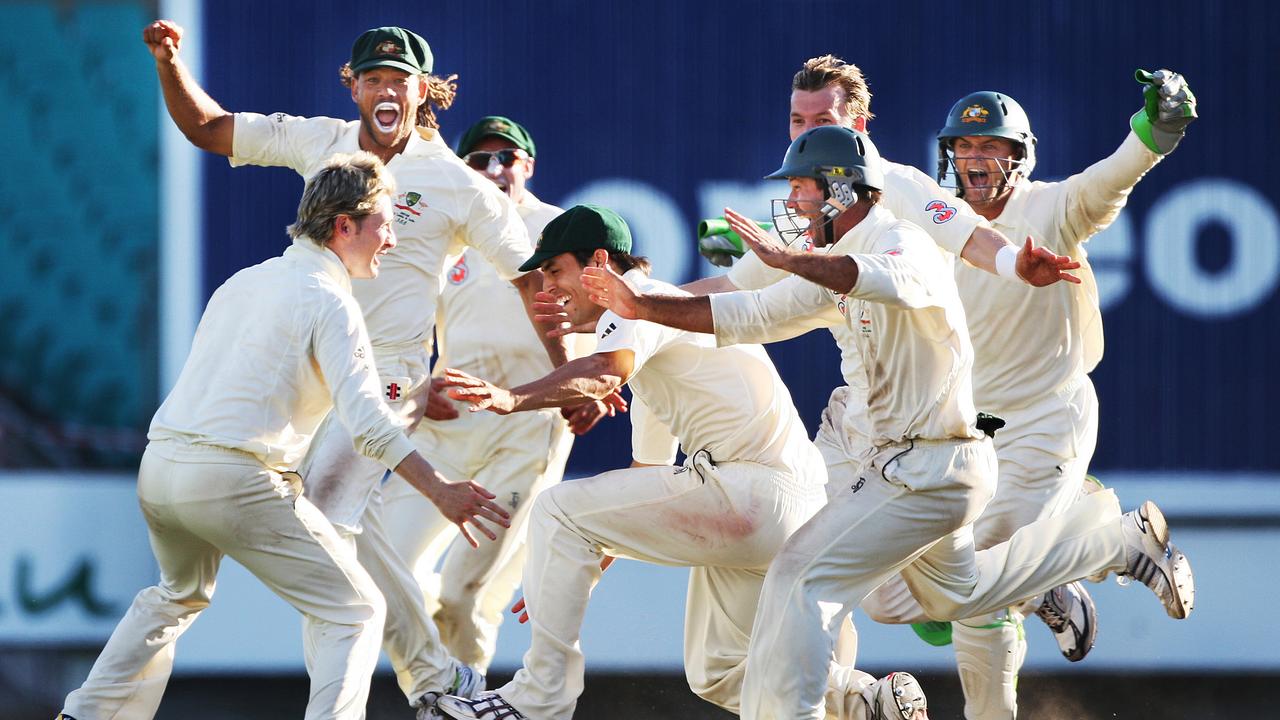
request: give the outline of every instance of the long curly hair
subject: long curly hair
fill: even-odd
[[[457,73],[444,78],[431,74],[420,75],[427,88],[426,100],[417,109],[416,126],[435,129],[439,128],[436,112],[446,110],[455,102],[457,91]],[[349,63],[344,63],[339,70],[340,83],[350,90],[353,86],[357,76],[352,71]]]

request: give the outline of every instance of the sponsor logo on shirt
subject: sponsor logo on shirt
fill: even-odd
[[[894,256],[900,256],[903,252],[901,248],[892,248],[882,253],[884,254]]]
[[[607,328],[601,333],[600,337],[602,339],[610,335],[613,331],[617,329],[616,324],[611,322]]]
[[[283,124],[288,116],[282,112],[277,112],[270,116],[270,120],[278,124]]]
[[[460,285],[465,282],[469,274],[469,270],[466,264],[465,256],[459,258],[449,272],[448,277],[449,282],[454,285]]]
[[[872,321],[867,317],[865,305],[859,317],[859,330],[865,335],[870,335],[872,332]]]
[[[932,220],[936,224],[942,224],[950,220],[957,214],[957,210],[953,207],[940,200],[932,200],[925,206],[925,211],[934,213]]]
[[[400,386],[398,383],[392,382],[385,386],[385,395],[388,401],[393,401],[398,400],[401,396],[402,391]]]

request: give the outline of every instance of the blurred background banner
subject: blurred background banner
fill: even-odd
[[[403,24],[429,39],[439,75],[459,74],[459,101],[440,116],[449,142],[482,115],[505,114],[527,126],[539,147],[533,190],[546,202],[609,204],[631,222],[638,252],[653,258],[660,278],[681,283],[714,271],[696,253],[696,223],[730,205],[763,220],[785,184],[760,181],[786,151],[790,78],[806,58],[830,52],[861,66],[873,92],[871,133],[884,157],[935,172],[937,131],[953,101],[974,90],[999,90],[1023,104],[1039,139],[1036,179],[1063,179],[1116,150],[1142,100],[1132,70],[1168,67],[1184,74],[1198,95],[1200,116],[1179,148],[1140,183],[1116,224],[1087,245],[1102,293],[1107,351],[1094,376],[1103,413],[1094,470],[1131,504],[1151,496],[1166,504],[1200,579],[1200,603],[1191,622],[1175,625],[1141,589],[1099,589],[1105,616],[1093,667],[1180,666],[1280,670],[1280,648],[1235,618],[1270,615],[1266,601],[1280,586],[1256,561],[1280,550],[1279,383],[1272,378],[1279,346],[1280,194],[1273,176],[1280,159],[1273,128],[1280,115],[1274,28],[1280,25],[1280,5],[1270,2],[1216,2],[898,3],[702,1],[621,2],[476,0],[403,4],[224,0],[217,2],[0,2],[0,84],[11,104],[0,116],[8,163],[0,179],[0,248],[7,260],[0,284],[0,469],[0,502],[20,519],[0,532],[0,646],[100,645],[135,591],[155,577],[131,483],[148,421],[189,344],[190,333],[207,297],[231,273],[283,251],[303,183],[288,169],[238,168],[186,146],[164,113],[141,28],[161,12],[176,17],[191,34],[182,49],[211,95],[227,109],[353,118],[356,110],[336,74],[358,32],[378,25]],[[683,571],[628,565],[602,582],[584,640],[591,667],[679,667]],[[229,567],[212,608],[183,641],[178,672],[301,669],[296,616],[237,567]],[[827,333],[769,347],[811,431],[839,375],[836,350]],[[629,461],[628,422],[615,418],[578,443],[569,466],[574,476],[620,467]],[[921,645],[904,629],[863,625],[867,657],[945,667],[951,654]],[[1035,629],[1031,662],[1066,671],[1046,633]],[[507,634],[498,664],[515,665],[526,639]],[[628,645],[616,642],[619,616],[642,630]]]

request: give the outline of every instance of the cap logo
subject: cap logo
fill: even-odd
[[[380,43],[376,48],[376,52],[381,55],[400,55],[404,54],[404,50],[394,42],[389,40],[387,40]]]
[[[543,235],[544,234],[540,233],[537,239],[535,246],[535,250],[541,250],[543,245]]]
[[[508,123],[501,121],[492,121],[487,128],[489,131],[506,133],[510,131],[510,126]]]
[[[964,109],[961,114],[961,123],[986,123],[990,111],[979,104],[973,104]]]

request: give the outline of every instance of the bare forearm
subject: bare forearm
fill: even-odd
[[[811,253],[794,253],[786,255],[781,268],[813,283],[839,293],[848,293],[855,285],[858,278],[858,265],[851,257],[843,255],[830,255]]]
[[[995,259],[1000,249],[1006,246],[1017,248],[1001,233],[989,227],[980,226],[975,229],[962,249],[961,256],[966,262],[973,266],[993,274],[997,274]]]
[[[569,336],[548,338],[545,330],[534,318],[536,314],[533,308],[536,294],[543,284],[542,272],[535,270],[513,281],[520,293],[525,310],[529,320],[545,349],[553,367],[561,367],[572,359]]]
[[[433,466],[419,453],[415,451],[404,458],[394,471],[403,478],[413,487],[429,499],[433,499],[435,493],[443,481]]]
[[[229,157],[233,151],[234,117],[209,96],[200,86],[180,58],[175,57],[168,61],[156,60],[156,68],[168,112],[179,129],[194,146],[207,151]]]
[[[707,334],[714,333],[714,323],[709,296],[696,296],[642,295],[637,297],[637,304],[639,319],[678,329]]]
[[[588,401],[599,400],[609,395],[626,381],[623,373],[612,367],[599,355],[591,355],[568,362],[541,379],[509,390],[514,400],[513,412],[553,407],[571,407]]]

